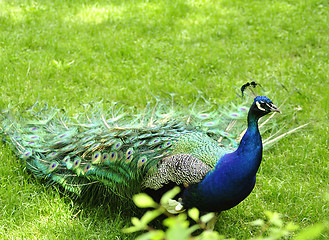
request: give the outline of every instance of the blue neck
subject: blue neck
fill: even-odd
[[[261,162],[262,158],[262,151],[263,149],[261,136],[258,127],[258,118],[250,114],[248,116],[248,128],[240,143],[238,149],[233,153],[231,158],[234,159],[234,167],[235,171],[232,172],[238,173],[242,181],[243,181],[249,178],[254,178],[257,172]]]
[[[186,199],[186,204],[188,208],[190,204],[197,207],[201,210],[208,211],[221,211],[226,210],[236,205],[249,195],[253,188],[255,183],[255,176],[261,163],[262,155],[262,142],[258,127],[258,119],[260,118],[249,113],[248,116],[248,128],[240,143],[239,147],[235,152],[224,155],[218,162],[215,167],[215,169],[207,174],[203,181],[186,189],[183,195],[183,199]]]

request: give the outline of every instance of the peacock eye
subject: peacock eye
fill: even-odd
[[[262,111],[266,111],[265,107],[266,107],[265,103],[261,101],[261,102],[256,101],[256,105],[258,109]]]

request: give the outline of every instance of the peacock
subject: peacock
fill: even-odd
[[[281,112],[267,96],[255,96],[250,107],[244,102],[224,107],[208,102],[200,93],[198,100],[186,111],[174,107],[173,102],[157,101],[153,106],[149,103],[143,112],[137,112],[132,108],[127,108],[117,103],[112,103],[105,112],[102,108],[102,103],[96,104],[91,108],[87,107],[75,117],[69,117],[60,109],[50,108],[46,105],[35,104],[30,108],[23,111],[15,111],[11,108],[2,112],[1,132],[5,139],[12,147],[25,166],[35,177],[43,179],[50,185],[54,185],[65,191],[80,196],[87,192],[93,194],[95,190],[129,199],[135,194],[144,191],[149,193],[155,197],[163,194],[164,190],[176,185],[182,189],[179,195],[167,207],[169,212],[178,212],[194,207],[204,212],[220,212],[236,206],[250,194],[255,185],[256,175],[262,159],[263,146],[258,123],[259,119],[272,112]],[[246,88],[255,88],[256,82],[244,84],[241,90],[243,95]],[[202,106],[198,108],[197,101],[202,101]],[[247,117],[247,126],[244,122]]]

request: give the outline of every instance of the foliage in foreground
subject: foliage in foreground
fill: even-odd
[[[53,106],[63,107],[71,115],[79,111],[84,103],[101,99],[115,101],[142,109],[155,94],[165,98],[168,92],[184,96],[174,99],[187,106],[195,95],[195,89],[186,86],[188,81],[205,93],[208,100],[220,104],[225,104],[234,98],[234,87],[252,80],[259,81],[265,89],[277,90],[272,96],[277,104],[286,98],[286,91],[281,91],[276,82],[282,83],[289,90],[298,89],[286,103],[300,106],[303,110],[295,120],[301,123],[317,120],[308,130],[284,139],[264,155],[264,159],[257,177],[257,186],[252,194],[236,208],[221,215],[217,224],[221,234],[239,239],[251,238],[249,222],[262,217],[265,210],[281,212],[287,221],[295,221],[302,229],[317,222],[324,222],[329,214],[329,205],[321,198],[329,188],[329,106],[329,86],[328,35],[329,2],[316,0],[300,1],[282,0],[278,1],[264,0],[239,1],[179,0],[174,1],[162,0],[153,1],[137,0],[132,1],[64,0],[0,0],[0,85],[1,93],[0,106],[5,108],[11,103],[26,108],[39,100]],[[119,233],[122,227],[130,223],[130,212],[123,207],[114,207],[112,203],[105,206],[83,206],[65,198],[32,179],[23,168],[8,146],[1,144],[0,157],[0,239],[134,239],[136,235]],[[328,230],[319,239],[329,240]]]
[[[179,192],[179,188],[177,186],[163,196],[159,204],[153,201],[151,197],[144,193],[135,195],[133,199],[135,204],[141,208],[152,208],[155,210],[149,210],[139,219],[135,217],[131,219],[133,226],[122,230],[125,232],[130,233],[140,231],[145,231],[147,232],[142,234],[135,240],[174,240],[178,239],[211,240],[233,240],[236,238],[226,238],[218,232],[210,229],[207,225],[216,215],[213,213],[209,213],[200,217],[200,212],[196,208],[190,209],[185,213],[174,215],[169,214],[162,205],[168,202],[168,200],[173,198]],[[250,240],[276,240],[293,235],[291,234],[300,227],[292,222],[285,223],[279,214],[274,212],[265,211],[266,220],[258,219],[250,223],[251,226],[260,228],[260,232],[258,236],[250,238]],[[309,240],[316,239],[325,231],[329,229],[329,222],[319,223],[302,230],[293,240]],[[149,224],[156,218],[163,214],[167,216],[163,223],[166,228],[165,231],[152,228]],[[188,217],[197,223],[191,226],[190,225],[190,221]]]

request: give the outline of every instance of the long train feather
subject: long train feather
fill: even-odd
[[[65,190],[72,192],[78,195],[92,187],[101,188],[124,198],[129,197],[140,190],[148,184],[153,184],[151,176],[158,171],[163,161],[169,161],[171,156],[177,156],[176,160],[185,165],[188,161],[179,158],[180,154],[189,153],[193,158],[201,160],[205,164],[202,169],[213,169],[219,157],[236,149],[244,133],[245,121],[248,111],[247,100],[241,99],[225,107],[219,106],[208,101],[200,94],[187,110],[174,103],[174,96],[172,95],[171,101],[168,103],[157,98],[154,107],[149,102],[145,109],[140,113],[116,103],[111,103],[106,111],[101,109],[105,106],[101,103],[94,103],[90,105],[84,105],[84,111],[71,118],[58,108],[49,109],[47,105],[40,107],[37,103],[25,111],[15,112],[13,108],[2,111],[2,117],[1,132],[7,136],[6,141],[10,143],[28,169],[36,176],[47,180],[50,185],[56,184]],[[266,131],[272,130],[273,134],[263,141],[265,145],[269,145],[309,124],[302,125],[277,136],[281,130],[276,130],[276,124],[270,124],[273,114],[260,125]],[[166,167],[160,171],[169,171]],[[196,171],[196,180],[200,178]],[[153,185],[159,186],[159,182]]]

